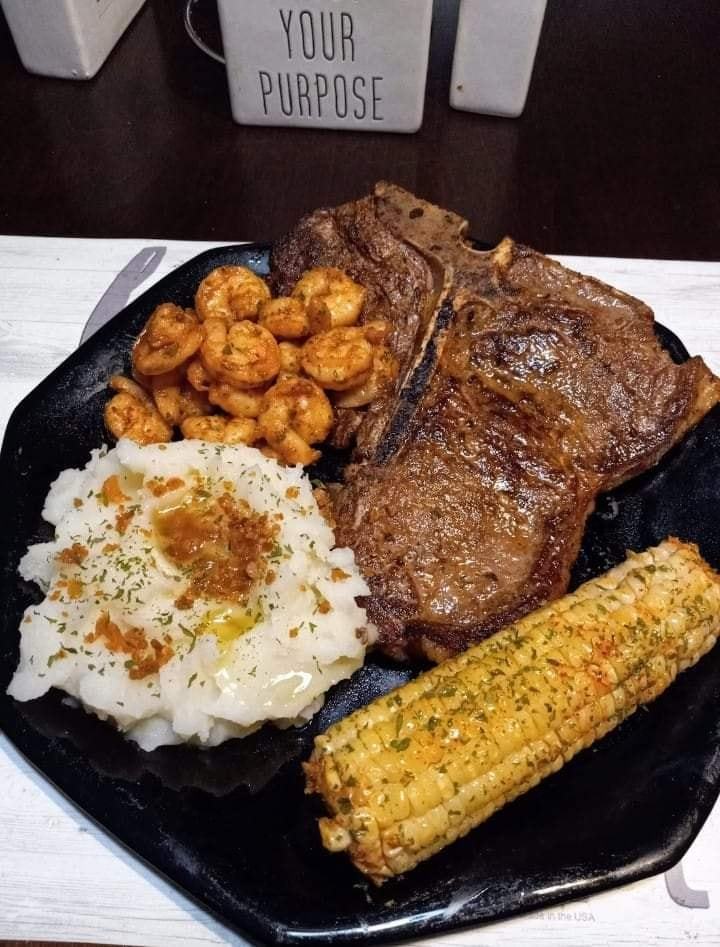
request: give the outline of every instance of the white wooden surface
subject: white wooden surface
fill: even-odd
[[[103,835],[34,772],[0,734],[0,938],[74,941],[166,947],[246,943],[185,899]],[[143,242],[0,237],[0,433],[14,405],[75,348],[85,321],[112,278],[142,246]],[[710,909],[692,909],[673,903],[660,876],[584,901],[473,930],[442,935],[426,943],[475,947],[627,947],[638,944],[667,947],[688,943],[720,946],[720,805],[716,809],[683,862],[687,884],[709,892]],[[679,334],[692,354],[702,354],[714,370],[720,373],[720,263],[669,262],[587,258],[562,258],[569,266],[596,275],[642,298],[654,307],[658,319]],[[212,244],[171,243],[155,279]]]

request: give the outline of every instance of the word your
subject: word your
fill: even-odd
[[[312,118],[382,122],[382,76],[321,71],[317,70],[280,71],[258,70],[258,80],[263,112],[266,116],[281,114],[288,118]],[[322,63],[346,64],[355,62],[357,52],[355,20],[349,12],[296,10],[279,8],[279,16],[283,47],[289,62]]]
[[[340,59],[344,62],[355,60],[354,23],[350,13],[321,12],[315,16],[308,10],[301,11],[293,29],[293,18],[296,11],[280,9],[279,13],[287,43],[288,59],[292,60],[296,51],[300,50],[307,61],[314,61],[320,54],[328,63]]]

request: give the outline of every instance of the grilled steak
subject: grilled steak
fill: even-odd
[[[395,389],[376,402],[365,412],[341,410],[335,446],[346,446],[354,436],[357,458],[373,456],[394,411],[401,402],[400,393],[404,379],[412,379],[426,346],[434,334],[436,304],[445,287],[446,271],[440,261],[428,260],[379,221],[375,197],[369,197],[333,210],[320,210],[301,221],[291,235],[278,243],[274,249],[270,282],[275,295],[288,295],[304,271],[315,266],[335,266],[366,287],[367,300],[361,320],[384,319],[392,325],[392,331],[388,342],[400,362],[400,372]]]
[[[491,252],[476,252],[464,241],[466,222],[391,185],[378,185],[370,198],[307,218],[278,248],[274,261],[275,287],[287,289],[308,265],[334,265],[346,270],[370,289],[365,318],[391,318],[395,327],[393,341],[404,368],[394,393],[359,423],[357,449],[336,504],[337,542],[351,546],[373,592],[366,604],[369,616],[379,627],[382,649],[399,659],[418,653],[439,661],[565,592],[587,520],[597,494],[650,467],[720,399],[720,384],[699,358],[676,366],[655,339],[652,311],[644,304],[593,279],[573,273],[544,256],[507,239]]]

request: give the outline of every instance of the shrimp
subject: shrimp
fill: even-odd
[[[208,391],[212,383],[212,379],[205,368],[200,358],[194,358],[188,365],[186,371],[187,380],[194,389],[201,392]]]
[[[313,335],[327,331],[333,327],[332,317],[328,306],[320,298],[312,298],[307,304],[308,319],[310,327],[310,334]]]
[[[147,390],[139,382],[120,375],[113,375],[109,380],[108,384],[110,388],[117,392],[126,392],[134,397],[141,403],[151,407],[153,406],[153,401]]]
[[[321,267],[306,271],[296,285],[292,293],[293,297],[301,299],[307,305],[313,300],[323,302],[329,312],[331,321],[331,328],[351,326],[357,322],[365,302],[366,290],[339,269],[326,267]]]
[[[308,466],[318,461],[322,457],[321,452],[310,446],[291,430],[287,430],[282,440],[278,440],[274,445],[263,450],[265,456],[271,457],[291,466]]]
[[[257,423],[252,419],[232,419],[218,415],[206,417],[194,417],[185,419],[180,426],[183,436],[189,439],[197,439],[215,443],[238,444],[252,444],[258,437]]]
[[[185,366],[180,366],[172,370],[161,374],[152,376],[148,376],[146,386],[151,392],[164,388],[175,386],[179,386],[183,381],[185,377]]]
[[[299,464],[304,466],[314,462],[320,458],[320,452],[312,449],[310,445],[323,441],[330,433],[334,419],[332,407],[327,397],[320,387],[310,380],[296,377],[286,377],[269,389],[263,400],[263,410],[258,420],[258,429],[269,445],[288,464]]]
[[[263,302],[259,308],[259,323],[279,339],[300,339],[308,336],[311,331],[308,315],[303,301],[298,298],[283,297]]]
[[[221,408],[229,414],[237,418],[257,418],[261,412],[263,397],[266,391],[262,388],[241,390],[225,383],[212,383],[208,391],[208,396],[210,403]]]
[[[363,384],[370,375],[373,363],[373,347],[367,339],[361,327],[335,328],[312,337],[303,345],[302,360],[302,367],[321,387],[337,391],[342,391]]]
[[[126,437],[142,445],[169,442],[172,436],[172,428],[166,423],[146,396],[142,399],[126,390],[120,390],[106,405],[104,411],[105,424],[110,433],[118,439]]]
[[[145,375],[137,370],[133,365],[131,369],[132,378],[139,388],[147,392],[151,392],[152,388],[152,377],[154,376]]]
[[[250,445],[254,443],[260,436],[257,423],[254,419],[242,418],[233,418],[228,420],[224,438],[224,442],[228,444],[245,444]]]
[[[379,345],[385,342],[390,332],[390,324],[382,320],[372,320],[362,325],[362,329],[368,341],[374,345]]]
[[[364,406],[376,399],[390,386],[397,376],[399,369],[398,361],[387,346],[382,345],[377,347],[374,352],[372,372],[367,380],[358,386],[338,393],[334,400],[335,406],[339,408],[356,408]]]
[[[256,320],[259,305],[270,298],[270,292],[265,282],[248,268],[241,266],[222,266],[215,269],[205,277],[198,287],[195,298],[195,303],[199,318],[203,321],[213,318],[219,318],[229,323],[241,320]]]
[[[185,419],[179,427],[184,438],[203,440],[213,442],[223,442],[225,432],[227,424],[227,418],[217,415],[200,418],[191,418]]]
[[[170,376],[155,376],[153,386],[153,398],[158,411],[165,421],[172,426],[179,425],[186,419],[192,417],[201,417],[210,414],[212,410],[206,394],[196,390],[181,378],[174,378]]]
[[[302,371],[302,346],[289,341],[283,341],[279,343],[281,373],[288,375],[299,375]]]
[[[151,376],[163,374],[176,368],[189,359],[201,346],[203,339],[203,331],[193,311],[189,309],[183,309],[171,303],[165,303],[156,308],[136,342],[133,349],[132,357],[134,369],[142,375]]]
[[[222,319],[208,319],[204,325],[206,337],[201,349],[202,362],[207,371],[219,381],[241,388],[255,388],[273,380],[280,371],[280,355],[277,341],[267,329],[246,320],[227,325]]]

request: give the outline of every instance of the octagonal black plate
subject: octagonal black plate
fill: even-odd
[[[77,805],[142,858],[231,925],[261,942],[381,942],[428,934],[503,917],[617,885],[664,870],[683,855],[711,809],[720,781],[720,647],[681,677],[663,697],[625,722],[618,730],[465,838],[403,878],[374,891],[344,858],[323,852],[316,828],[318,801],[304,796],[300,761],[308,756],[313,735],[355,707],[411,678],[418,670],[396,667],[374,656],[352,680],[336,688],[314,721],[303,729],[282,732],[267,728],[250,738],[207,751],[174,747],[146,754],[122,739],[110,726],[62,703],[58,692],[22,705],[4,694],[17,660],[19,620],[23,609],[39,594],[16,577],[16,566],[27,545],[50,535],[39,514],[49,485],[61,468],[82,466],[104,436],[101,414],[108,376],[126,367],[131,342],[152,309],[165,299],[188,305],[201,278],[219,264],[240,263],[267,272],[268,247],[225,247],[202,254],[163,279],[96,334],[19,405],[8,424],[0,464],[3,610],[0,643],[0,725],[19,750]],[[659,466],[600,501],[589,525],[573,579],[577,583],[623,560],[626,548],[640,550],[672,534],[696,542],[713,566],[720,567],[720,519],[716,489],[720,479],[720,414],[716,408]],[[667,330],[657,330],[676,361],[688,357],[681,344]]]

